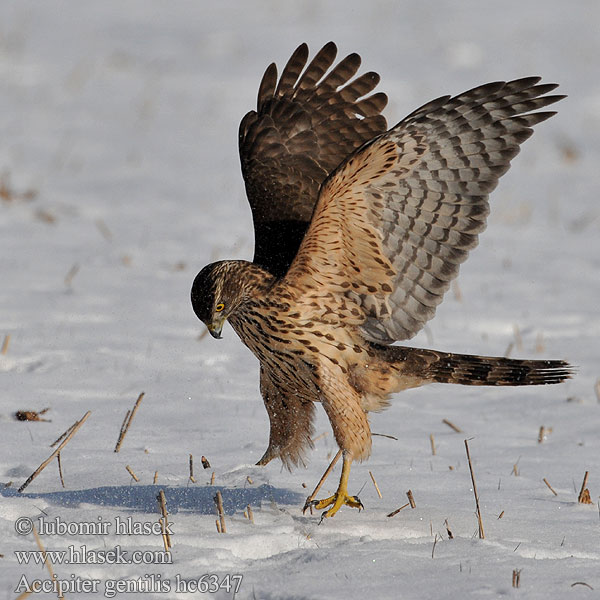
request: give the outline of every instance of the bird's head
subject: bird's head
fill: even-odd
[[[214,262],[208,265],[199,272],[194,281],[191,292],[191,301],[195,313],[200,320],[205,323],[211,335],[217,339],[221,338],[222,327],[227,319],[234,314],[240,305],[273,278],[270,274],[252,263],[245,261],[234,260]]]

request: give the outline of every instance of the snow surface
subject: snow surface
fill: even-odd
[[[600,406],[593,389],[600,372],[600,222],[598,166],[600,162],[600,4],[595,0],[531,2],[296,1],[160,2],[154,0],[85,2],[8,0],[0,4],[0,196],[0,340],[11,335],[6,354],[0,356],[2,385],[0,482],[0,598],[13,598],[20,578],[49,579],[44,567],[19,564],[14,551],[37,550],[33,536],[15,533],[18,517],[74,522],[157,521],[156,493],[163,488],[174,525],[172,564],[53,564],[58,579],[98,579],[98,593],[66,593],[66,598],[105,598],[108,581],[163,580],[172,591],[121,593],[117,597],[188,598],[210,595],[175,593],[175,578],[196,579],[207,573],[244,575],[236,598],[278,599],[397,598],[592,598],[600,591]],[[332,38],[343,53],[361,52],[365,69],[377,69],[391,101],[385,112],[391,124],[429,99],[493,80],[540,74],[570,96],[558,105],[559,115],[539,127],[493,196],[489,227],[436,316],[414,344],[461,352],[502,355],[512,342],[512,356],[564,358],[579,366],[576,378],[560,386],[530,389],[481,389],[435,385],[397,395],[388,411],[371,417],[373,431],[399,438],[375,437],[370,461],[352,467],[351,490],[360,493],[366,511],[344,509],[325,523],[299,509],[336,450],[326,417],[319,410],[316,445],[307,468],[288,473],[275,463],[263,468],[252,466],[266,448],[269,426],[259,393],[257,363],[228,327],[220,343],[204,336],[187,299],[194,274],[211,259],[252,257],[251,221],[240,174],[236,141],[238,121],[254,104],[259,80],[269,61],[282,65],[299,42],[308,41],[313,52]],[[162,550],[161,535],[116,535],[114,526],[108,535],[43,535],[47,550],[89,549]],[[62,489],[54,461],[20,495],[16,490],[52,451],[49,445],[89,409],[91,416],[61,453],[65,484]],[[463,443],[469,438],[486,537],[478,540],[473,493]],[[118,454],[113,451],[123,418],[141,391],[147,393]],[[225,501],[227,534],[216,533],[213,496],[219,488]],[[15,410],[47,408],[48,422],[15,422]],[[593,505],[578,504],[577,495],[586,469]],[[389,519],[385,515],[404,504],[410,488],[417,503]],[[188,454],[194,454],[196,484],[188,481]],[[521,569],[520,590],[511,589],[513,569]],[[253,505],[254,525],[242,515],[247,503]],[[325,483],[323,495],[335,490],[336,474]],[[458,435],[441,421],[448,418],[464,431]],[[368,472],[374,474],[384,498],[378,498]],[[203,471],[199,456],[208,457],[212,468]],[[141,480],[135,483],[124,468],[129,465]],[[210,597],[231,598],[235,594],[221,590]],[[431,453],[429,434],[433,434],[438,454]],[[540,426],[549,433],[538,444]]]

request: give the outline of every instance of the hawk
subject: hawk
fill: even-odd
[[[257,108],[242,119],[239,132],[241,166],[255,231],[254,261],[232,260],[215,262],[202,269],[193,282],[191,297],[194,312],[217,339],[226,320],[260,362],[260,387],[270,422],[269,446],[257,464],[264,465],[278,456],[288,468],[300,463],[311,443],[315,402],[323,404],[344,460],[336,494],[312,504],[330,518],[344,505],[361,508],[360,500],[347,492],[351,461],[367,459],[372,449],[368,413],[386,408],[392,393],[434,382],[470,385],[535,385],[560,383],[572,374],[568,363],[558,360],[525,360],[465,355],[391,344],[412,337],[429,321],[484,228],[489,210],[488,197],[535,126],[556,113],[540,110],[565,97],[549,94],[557,84],[540,84],[539,76],[489,83],[452,97],[446,95],[423,105],[390,129],[381,113],[387,102],[386,94],[374,92],[380,77],[372,71],[356,76],[362,59],[354,52],[334,65],[338,48],[330,41],[308,62],[307,44],[298,46],[278,78],[275,63],[268,67],[259,86]]]

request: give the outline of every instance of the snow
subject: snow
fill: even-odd
[[[600,223],[598,166],[600,162],[599,5],[596,1],[533,3],[326,1],[211,3],[148,0],[42,3],[24,0],[0,4],[0,167],[5,195],[0,201],[0,341],[10,334],[6,355],[0,355],[2,406],[0,414],[0,595],[13,599],[20,579],[50,579],[42,566],[19,564],[15,551],[37,550],[33,534],[18,535],[14,525],[20,517],[75,523],[105,521],[113,526],[107,535],[43,535],[47,550],[88,549],[161,552],[162,536],[116,534],[116,518],[155,523],[159,517],[155,496],[163,488],[173,526],[172,564],[53,564],[58,580],[98,580],[97,593],[65,592],[67,598],[107,598],[118,580],[138,589],[117,597],[190,598],[201,594],[176,592],[176,583],[210,574],[244,576],[239,591],[220,589],[211,597],[301,600],[349,598],[482,598],[521,593],[528,598],[592,598],[600,588],[600,405],[593,390],[600,373]],[[556,107],[560,114],[539,126],[493,195],[489,226],[434,319],[414,343],[457,352],[503,354],[512,342],[512,356],[567,359],[578,367],[576,378],[560,386],[529,389],[482,389],[435,385],[397,395],[387,411],[371,416],[372,431],[399,438],[375,437],[370,461],[353,466],[350,481],[367,510],[345,509],[319,526],[319,515],[302,514],[301,507],[337,449],[320,408],[316,444],[307,467],[288,474],[275,462],[263,468],[253,466],[267,446],[268,422],[259,394],[257,362],[228,327],[221,342],[205,336],[189,305],[189,289],[197,270],[215,258],[251,258],[253,240],[237,155],[237,123],[254,104],[261,73],[273,59],[281,67],[297,44],[307,40],[313,52],[332,38],[344,53],[360,52],[365,70],[376,69],[391,100],[385,113],[392,124],[427,100],[493,80],[540,74],[570,96]],[[66,488],[62,489],[54,460],[22,493],[15,491],[52,451],[50,444],[90,409],[92,414],[60,454]],[[469,439],[486,537],[478,540],[474,498],[463,442]],[[124,416],[142,390],[146,393],[118,454],[113,452]],[[224,497],[227,534],[216,533],[213,497],[218,489]],[[15,422],[14,411],[46,409],[49,422]],[[593,505],[578,504],[577,497],[586,470]],[[388,519],[386,515],[405,503],[410,488],[417,504]],[[521,569],[520,590],[511,589],[513,569]],[[189,481],[189,453],[194,455],[196,484]],[[335,490],[336,473],[323,485],[323,495]],[[464,430],[460,435],[441,422],[447,418]],[[368,471],[374,474],[384,498],[377,496]],[[201,469],[200,456],[210,459],[211,469]],[[255,523],[242,515],[250,503]],[[130,466],[141,481],[135,483],[124,467]],[[434,436],[437,454],[431,454],[429,434]],[[163,582],[144,592],[143,582]],[[547,436],[537,443],[541,425]]]

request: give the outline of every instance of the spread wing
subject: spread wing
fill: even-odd
[[[324,184],[309,230],[284,281],[302,292],[307,306],[318,313],[324,296],[342,298],[341,309],[359,318],[364,336],[371,341],[387,344],[414,336],[434,314],[437,306],[485,227],[488,210],[488,194],[496,187],[499,177],[507,171],[520,146],[533,133],[532,126],[552,116],[554,112],[531,112],[558,101],[565,96],[543,95],[558,87],[554,84],[537,85],[541,78],[531,77],[514,81],[490,83],[454,97],[442,97],[419,108],[390,130],[359,150],[337,169]]]
[[[350,54],[332,68],[337,52],[336,44],[329,42],[319,51],[306,68],[308,49],[306,43],[299,46],[289,60],[278,82],[276,64],[271,64],[264,74],[258,93],[257,111],[250,111],[240,123],[239,146],[243,177],[253,217],[255,233],[255,251],[254,262],[279,277],[286,272],[296,253],[310,221],[322,182],[346,158],[365,142],[385,131],[387,127],[385,119],[380,113],[388,101],[384,93],[369,95],[379,82],[379,74],[370,71],[353,79],[359,68],[361,61],[359,54]]]

